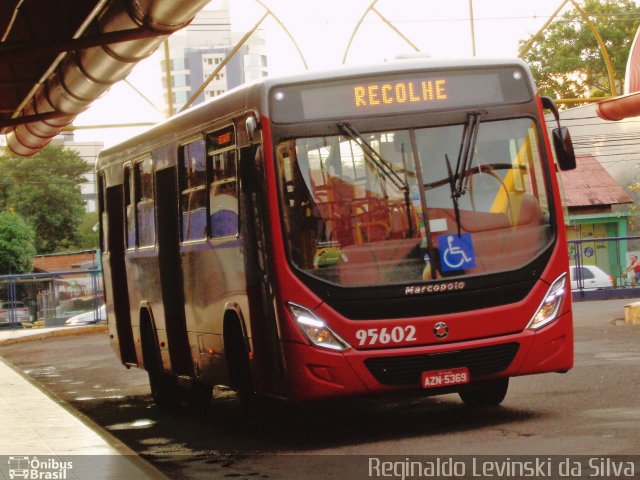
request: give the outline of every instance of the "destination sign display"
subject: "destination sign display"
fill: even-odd
[[[235,134],[233,126],[229,126],[224,129],[208,134],[207,137],[209,147],[208,150],[213,151],[221,149],[235,144]]]
[[[381,82],[358,85],[353,86],[353,102],[356,108],[367,110],[374,110],[378,106],[411,103],[442,102],[448,99],[446,79],[435,79],[437,80]]]
[[[441,110],[463,107],[471,108],[498,104],[526,102],[532,100],[532,92],[527,80],[527,75],[517,67],[504,67],[491,69],[435,72],[431,71],[396,74],[371,78],[358,78],[275,87],[271,92],[271,118],[276,123],[292,123],[316,120]]]

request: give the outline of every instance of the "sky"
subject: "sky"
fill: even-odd
[[[373,0],[262,0],[288,28],[300,47],[310,70],[338,67],[342,64],[351,34]],[[373,6],[423,53],[433,58],[457,58],[474,56],[470,24],[470,0],[378,0]],[[476,57],[516,57],[519,40],[525,40],[538,31],[561,4],[563,0],[472,0],[474,23]],[[114,86],[88,110],[77,117],[74,125],[81,126],[141,122],[159,122],[164,116],[125,83],[121,82]],[[416,51],[374,12],[370,10],[359,27],[346,57],[346,64],[377,63],[392,60],[398,55]],[[291,41],[271,15],[259,26],[266,41],[270,75],[274,76],[304,71],[304,65]],[[160,64],[162,47],[156,53],[136,66],[127,80],[159,108],[163,107],[160,79]],[[256,0],[228,0],[231,11],[232,30],[244,33],[251,29],[266,11]],[[106,147],[130,137],[143,129],[138,128],[77,130],[75,136],[78,141],[104,141]],[[219,7],[221,0],[213,0],[210,5],[214,8]]]

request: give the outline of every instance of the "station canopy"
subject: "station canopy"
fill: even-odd
[[[627,118],[640,116],[640,29],[637,30],[629,55],[626,68],[625,81],[625,94],[621,96],[601,101],[596,104],[596,112],[600,118],[612,121],[618,121]]]
[[[187,25],[209,0],[3,0],[0,3],[0,133],[7,135],[7,145],[17,155],[31,155],[42,148],[80,113],[85,110],[114,83],[125,78],[138,62],[153,53],[165,38],[175,31]]]

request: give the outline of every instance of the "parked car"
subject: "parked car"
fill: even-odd
[[[613,277],[599,267],[590,265],[583,265],[579,267],[574,266],[570,266],[571,290],[593,290],[607,288],[612,288],[614,285],[614,281]]]
[[[98,323],[102,321],[106,321],[107,317],[106,311],[106,307],[104,304],[96,310],[93,310],[80,314],[71,317],[65,321],[65,325],[85,325],[89,324]]]
[[[10,325],[13,319],[17,323],[28,322],[32,321],[31,315],[28,307],[21,302],[17,301],[16,302],[0,301],[0,326],[5,325]],[[10,314],[13,309],[14,315]]]

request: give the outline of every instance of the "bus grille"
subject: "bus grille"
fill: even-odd
[[[371,358],[364,361],[365,365],[380,384],[388,385],[406,385],[411,384],[420,385],[422,372],[428,371],[461,367],[467,367],[472,378],[498,373],[508,367],[517,353],[519,347],[519,343],[509,343],[499,345],[446,352],[429,354]]]

